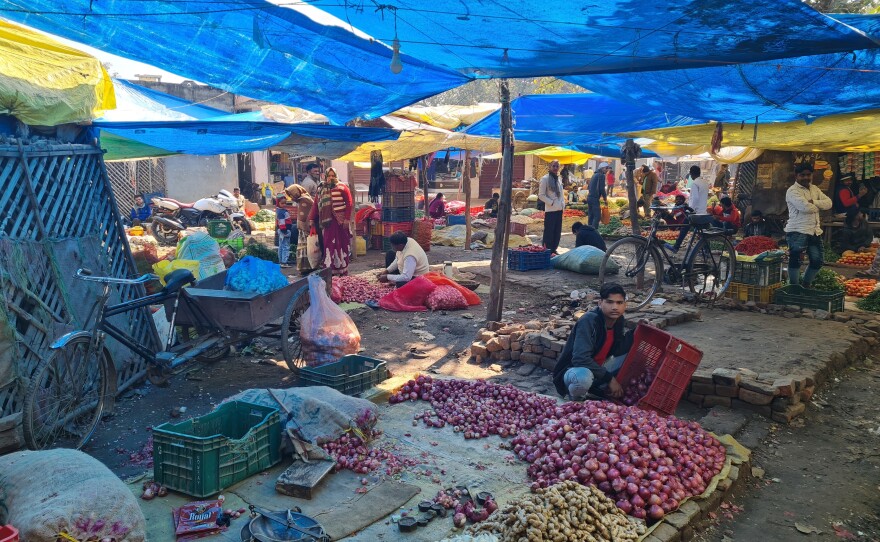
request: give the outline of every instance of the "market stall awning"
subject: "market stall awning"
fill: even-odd
[[[51,38],[27,28],[0,20],[0,113],[14,116],[22,122],[31,125],[49,126],[88,121],[115,107],[115,98],[111,79],[99,60],[88,54],[60,44]]]
[[[562,76],[705,67],[874,48],[878,45],[857,30],[817,12],[798,0],[755,2],[751,0],[683,0],[673,3],[647,3],[641,0],[573,1],[550,3],[533,0],[507,0],[470,4],[455,0],[433,0],[430,5],[412,0],[390,0],[384,3],[343,2],[315,5],[302,2],[171,0],[115,0],[110,2],[87,0],[7,0],[0,9],[1,16],[233,92],[322,113],[340,124],[355,117],[374,118],[476,78]],[[399,44],[399,74],[390,70],[395,42]]]
[[[640,107],[651,107],[660,110],[723,122],[781,122],[801,119],[809,121],[821,116],[880,107],[880,58],[876,49],[864,49],[854,51],[815,55],[746,64],[651,72],[633,76],[629,74],[606,74],[565,77],[567,81],[580,85],[588,89]],[[832,15],[837,19],[876,38],[880,38],[880,15]]]
[[[445,105],[429,107],[425,106],[408,106],[394,112],[393,116],[400,117],[450,130],[473,124],[501,107],[499,103],[479,103],[472,105]]]

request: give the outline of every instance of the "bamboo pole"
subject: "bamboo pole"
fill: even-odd
[[[472,229],[470,209],[472,204],[471,197],[471,184],[469,167],[470,161],[470,150],[467,150],[465,155],[464,164],[462,171],[462,186],[465,193],[464,197],[466,205],[465,214],[466,233],[464,249],[466,250],[470,250]]]
[[[511,213],[513,154],[514,153],[512,119],[510,103],[510,93],[507,79],[501,79],[500,84],[501,118],[502,161],[501,190],[492,256],[490,267],[491,278],[490,285],[490,296],[488,304],[487,321],[500,321],[503,310],[505,277],[506,273],[507,245],[509,237],[509,225]]]

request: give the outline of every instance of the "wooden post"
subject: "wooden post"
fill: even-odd
[[[510,93],[507,79],[500,79],[501,117],[500,121],[501,125],[500,129],[502,145],[502,159],[501,190],[490,271],[491,275],[490,288],[490,296],[488,304],[487,321],[501,321],[503,309],[505,277],[506,273],[507,247],[509,236],[509,225],[511,214],[513,155],[514,151],[513,140],[512,114],[510,104]]]
[[[465,155],[464,164],[462,171],[462,186],[465,193],[464,197],[466,205],[465,214],[466,233],[464,249],[470,251],[472,228],[471,224],[472,218],[469,210],[472,204],[471,197],[471,186],[469,166],[470,162],[470,150],[467,150]]]

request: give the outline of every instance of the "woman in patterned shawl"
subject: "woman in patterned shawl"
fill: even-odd
[[[296,254],[296,267],[298,272],[303,275],[310,273],[312,271],[310,263],[307,256],[307,239],[310,231],[308,218],[313,206],[313,200],[305,187],[298,184],[293,184],[286,188],[285,192],[297,206],[296,222],[298,231]]]
[[[325,175],[325,180],[319,186],[314,204],[309,215],[309,220],[313,227],[317,227],[323,253],[323,267],[331,267],[333,274],[338,276],[346,275],[351,253],[351,242],[350,221],[352,217],[353,205],[352,195],[347,187],[339,182],[336,171],[332,168],[328,168]]]

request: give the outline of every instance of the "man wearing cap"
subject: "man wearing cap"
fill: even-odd
[[[596,172],[592,177],[589,184],[587,201],[588,209],[588,224],[595,228],[599,228],[601,216],[600,203],[600,198],[604,199],[606,206],[608,199],[605,186],[606,172],[610,166],[606,161],[599,164]]]
[[[844,217],[849,210],[858,211],[859,207],[858,203],[858,199],[867,193],[867,187],[863,186],[859,189],[858,197],[854,192],[852,187],[855,177],[853,173],[846,173],[841,176],[840,182],[835,191],[833,205],[833,213],[839,217]]]

